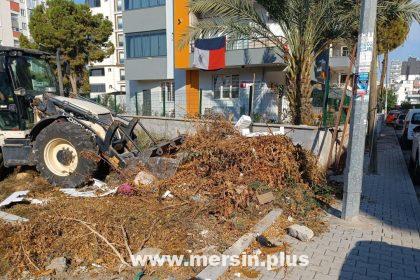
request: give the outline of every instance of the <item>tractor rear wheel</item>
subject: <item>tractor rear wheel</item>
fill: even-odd
[[[35,145],[37,165],[36,166],[41,175],[49,181],[52,185],[67,188],[75,188],[87,183],[98,168],[98,148],[95,141],[94,136],[81,127],[76,124],[64,121],[57,121],[43,129],[36,138]]]

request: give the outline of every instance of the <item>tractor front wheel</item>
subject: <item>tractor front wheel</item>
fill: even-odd
[[[42,130],[36,138],[35,145],[37,165],[37,169],[41,174],[45,178],[53,185],[65,188],[73,188],[78,187],[88,182],[97,169],[98,165],[98,149],[94,137],[82,127],[72,123],[64,121],[56,121]]]

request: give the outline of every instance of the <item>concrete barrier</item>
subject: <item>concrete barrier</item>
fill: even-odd
[[[267,132],[280,130],[280,127],[284,127],[285,133],[295,144],[299,144],[306,149],[312,151],[314,155],[318,157],[318,160],[321,167],[326,168],[330,146],[332,139],[332,132],[327,128],[320,128],[311,126],[299,125],[272,124],[258,123],[253,123],[251,127],[251,132]],[[142,124],[154,134],[167,138],[172,138],[177,136],[180,134],[193,134],[195,131],[198,124],[205,121],[200,120],[154,117],[139,116]],[[336,145],[333,154],[333,163],[335,160],[337,148],[338,150],[338,145]],[[339,139],[341,139],[341,131],[339,134]],[[133,116],[125,116],[129,118]],[[345,147],[348,145],[345,142]]]

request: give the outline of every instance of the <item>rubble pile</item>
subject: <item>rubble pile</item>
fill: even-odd
[[[329,200],[330,196],[323,172],[318,169],[315,157],[283,135],[252,137],[241,136],[228,121],[214,120],[198,125],[196,134],[187,138],[180,151],[184,159],[176,174],[169,179],[158,179],[150,175],[141,164],[134,170],[111,174],[106,181],[112,190],[118,189],[110,194],[80,197],[69,196],[58,189],[43,189],[35,194],[48,199],[48,203],[40,205],[16,205],[6,210],[12,214],[21,214],[29,221],[18,224],[7,224],[0,221],[0,254],[3,260],[0,264],[0,274],[17,275],[29,270],[34,275],[49,275],[48,265],[56,258],[66,258],[69,271],[82,267],[99,267],[118,272],[122,264],[130,260],[130,251],[136,253],[147,247],[159,248],[166,254],[186,255],[201,252],[206,248],[216,248],[221,253],[246,232],[274,207],[283,209],[283,217],[293,217],[294,222],[310,227],[316,235],[326,227],[322,220],[321,205]],[[198,273],[191,268],[181,268],[176,273],[183,273],[185,279]],[[285,234],[289,221],[281,231]],[[130,189],[130,194],[126,195],[126,189]]]
[[[289,137],[280,135],[248,138],[240,135],[229,122],[220,120],[211,122],[200,124],[195,135],[188,138],[182,149],[186,159],[173,178],[158,182],[159,194],[169,190],[174,196],[184,199],[199,197],[207,205],[206,210],[211,214],[228,217],[239,210],[251,211],[263,203],[273,201],[288,214],[298,218],[304,218],[320,210],[316,200],[325,200],[328,190],[323,172],[318,168],[316,157],[298,145],[294,145]],[[260,198],[265,199],[262,203]]]

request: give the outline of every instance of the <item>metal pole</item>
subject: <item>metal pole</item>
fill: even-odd
[[[56,53],[56,59],[57,73],[59,86],[59,90],[60,96],[64,96],[64,90],[63,86],[62,71],[61,65],[60,52],[60,48],[57,48]]]
[[[344,190],[342,216],[343,219],[350,219],[359,215],[359,211],[363,177],[363,168],[365,144],[367,119],[367,115],[369,96],[369,74],[372,64],[373,52],[374,34],[376,22],[377,0],[362,0],[362,5],[356,65],[356,74],[354,80],[353,92],[354,96],[352,109],[349,145],[349,150],[346,167],[346,176]]]
[[[201,119],[202,113],[202,89],[200,89],[199,92],[199,116]]]
[[[135,100],[136,112],[136,116],[140,115],[139,114],[138,103],[138,94],[136,91],[135,96]]]
[[[115,92],[114,95],[114,112],[117,113],[118,113],[117,110],[117,97],[115,96],[117,96]]]
[[[164,86],[165,88],[164,87],[162,97],[163,101],[162,99],[163,105],[163,111],[162,116],[165,117],[166,115],[166,90],[167,92],[166,86]]]
[[[325,127],[327,126],[327,114],[328,102],[330,87],[330,67],[328,66],[326,70],[327,70],[327,76],[325,81],[325,85],[323,101],[323,107],[322,122],[322,126]]]

